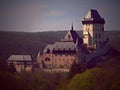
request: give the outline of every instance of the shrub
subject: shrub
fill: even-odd
[[[99,69],[94,69],[92,70],[88,70],[83,73],[75,75],[75,76],[70,82],[68,86],[69,90],[93,90],[93,88],[95,84],[96,76],[95,78],[92,72],[97,70]]]

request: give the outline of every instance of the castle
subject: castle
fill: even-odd
[[[97,11],[98,10],[94,10],[90,9],[86,17],[82,19],[83,29],[83,36],[80,37],[74,29],[73,27],[73,23],[72,22],[71,29],[66,34],[60,41],[56,42],[53,44],[48,44],[43,51],[43,53],[42,55],[38,55],[37,59],[37,63],[38,61],[40,67],[44,69],[50,69],[61,68],[68,69],[68,71],[70,67],[74,61],[79,62],[85,61],[84,60],[84,55],[89,53],[88,48],[93,48],[95,49],[101,45],[104,41],[104,28],[105,20],[102,18],[101,17]]]

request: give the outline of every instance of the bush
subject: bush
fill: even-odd
[[[84,72],[86,69],[86,64],[85,63],[81,63],[81,64],[74,61],[72,65],[71,66],[69,74],[69,77],[68,78],[70,79],[76,75],[76,74]]]
[[[83,73],[75,75],[68,85],[68,90],[119,90],[120,82],[120,73],[119,71],[120,67],[116,66],[118,67],[110,68],[95,68],[88,70],[87,70]]]
[[[20,80],[17,79],[13,74],[6,72],[0,72],[0,90],[14,90],[12,89],[17,90],[24,90],[22,86],[22,82],[21,84]]]
[[[99,69],[94,69],[92,70],[88,70],[81,74],[77,74],[70,82],[68,86],[69,90],[93,90],[93,88],[95,85],[96,76],[95,78],[92,72],[93,71],[95,71]]]

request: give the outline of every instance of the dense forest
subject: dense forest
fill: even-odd
[[[35,59],[38,52],[43,50],[45,46],[49,43],[51,44],[55,42],[55,41],[59,41],[65,34],[67,32],[0,32],[0,57],[4,57],[2,58],[7,59],[10,55],[15,54],[30,54],[33,58],[34,59]]]
[[[68,31],[55,31],[39,32],[8,32],[0,31],[0,57],[6,60],[10,55],[15,54],[30,54],[32,56],[33,60],[35,60],[37,55],[39,51],[42,53],[42,51],[47,44],[52,44],[57,41],[60,41]],[[120,51],[120,45],[119,47],[120,41],[120,31],[106,31],[105,34],[106,37],[109,37],[111,42],[112,42],[113,46],[119,49]],[[82,31],[77,31],[77,32],[80,37],[84,37],[82,35]]]

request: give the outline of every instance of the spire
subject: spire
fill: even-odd
[[[73,23],[72,21],[71,30],[75,30],[73,28]]]

